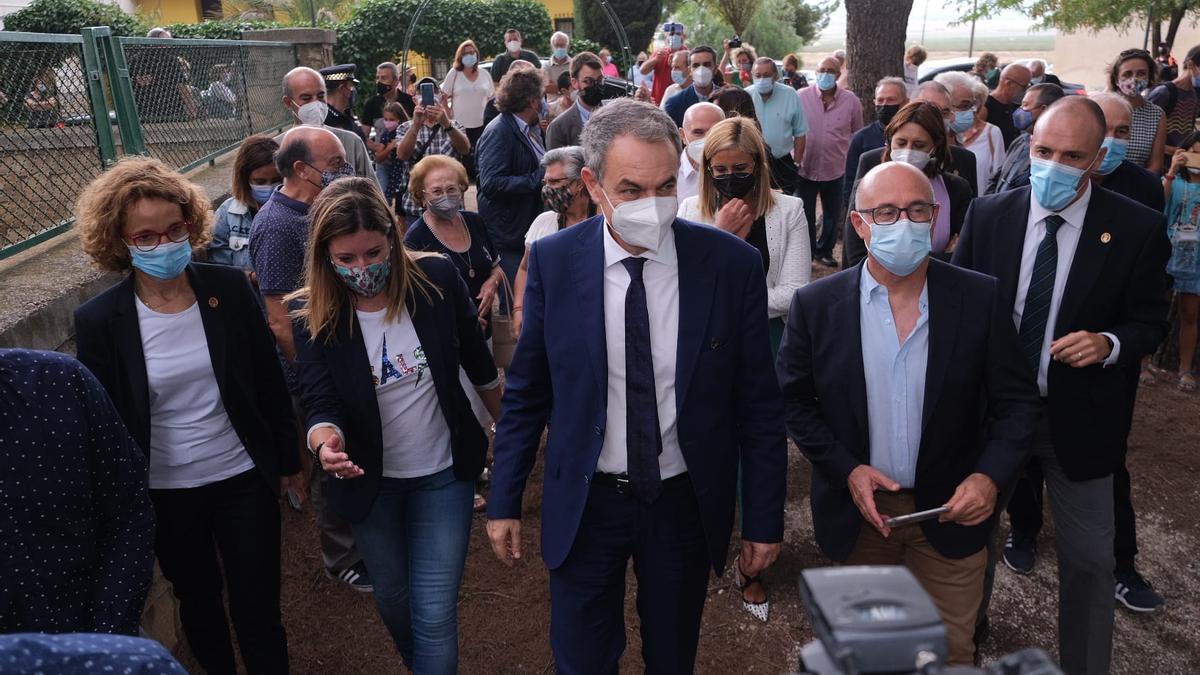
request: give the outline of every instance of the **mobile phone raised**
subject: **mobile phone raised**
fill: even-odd
[[[426,82],[420,85],[421,105],[427,107],[435,104],[435,92],[434,83]]]
[[[948,512],[949,508],[943,506],[936,508],[895,517],[887,518],[884,522],[887,527],[891,528],[920,522],[936,518],[941,515]]]

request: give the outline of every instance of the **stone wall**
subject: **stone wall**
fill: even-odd
[[[327,29],[309,28],[282,28],[274,29],[242,31],[242,39],[287,42],[295,45],[298,64],[316,69],[334,64],[334,48],[337,39],[335,31]]]

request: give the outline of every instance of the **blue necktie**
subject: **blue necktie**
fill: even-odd
[[[1056,235],[1058,228],[1064,223],[1064,219],[1057,215],[1051,215],[1044,219],[1046,232],[1037,249],[1030,284],[1026,295],[1019,332],[1019,337],[1022,349],[1030,366],[1036,375],[1039,369],[1055,281],[1058,253]]]
[[[629,257],[621,261],[631,277],[625,300],[625,348],[627,423],[627,470],[634,495],[645,504],[653,503],[662,492],[662,483],[658,460],[662,447],[657,407],[656,389],[645,286],[643,280],[644,258]]]

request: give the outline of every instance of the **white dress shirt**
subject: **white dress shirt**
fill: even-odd
[[[677,176],[677,197],[680,202],[690,197],[697,196],[699,192],[700,178],[700,173],[691,163],[687,155],[686,149],[680,155],[680,167]]]
[[[640,257],[648,260],[643,269],[643,281],[646,291],[659,425],[662,447],[659,462],[661,478],[666,479],[686,472],[687,468],[678,442],[676,399],[676,363],[679,329],[679,271],[674,235],[666,236],[657,252],[646,251]],[[606,223],[604,230],[603,306],[608,367],[607,396],[607,419],[604,438],[596,470],[603,473],[623,474],[627,472],[627,428],[625,328],[625,300],[630,281],[629,273],[621,261],[632,256],[614,240]]]
[[[1050,345],[1053,341],[1057,318],[1086,215],[1092,189],[1089,181],[1084,193],[1079,199],[1056,214],[1065,220],[1057,231],[1057,264],[1050,308],[1037,376],[1038,387],[1042,396],[1048,396],[1047,373],[1050,360]],[[1045,218],[1056,213],[1044,208],[1031,193],[1029,214],[1024,241],[1013,312],[1014,322],[1019,333],[1023,310],[1031,281],[1037,250],[1046,233]],[[1113,342],[1113,350],[1103,366],[1110,366],[1116,363],[1120,348],[1119,340],[1112,333],[1101,333]]]

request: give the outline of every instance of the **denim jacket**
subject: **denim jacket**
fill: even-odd
[[[212,240],[209,248],[210,262],[218,264],[236,266],[246,270],[252,269],[249,245],[253,216],[248,206],[236,199],[231,197],[224,202],[217,211]]]

